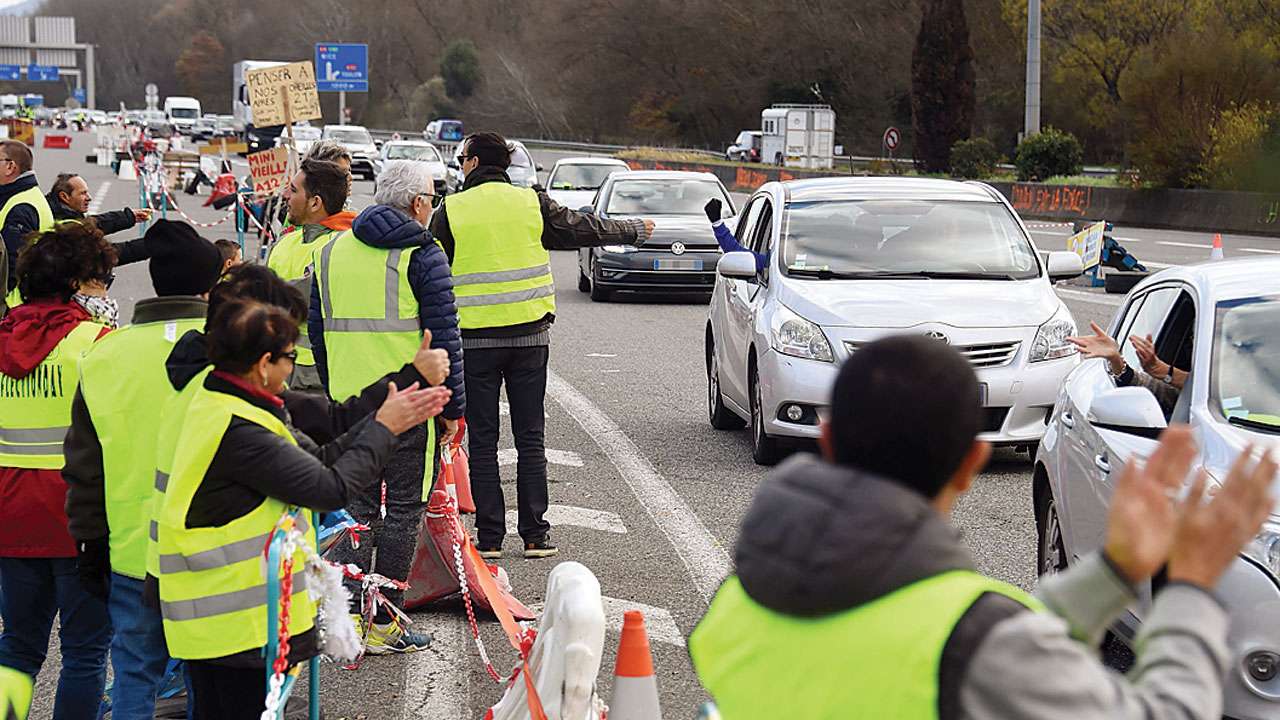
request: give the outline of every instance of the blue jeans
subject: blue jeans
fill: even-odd
[[[33,676],[37,675],[47,655],[49,639],[55,615],[60,616],[61,666],[54,708],[54,720],[96,720],[104,691],[107,652],[112,634],[106,604],[85,591],[79,581],[76,558],[0,558],[0,615],[5,625],[0,639],[0,663]]]
[[[111,659],[114,676],[111,694],[113,720],[150,720],[154,717],[157,689],[163,678],[169,657],[159,610],[145,605],[142,600],[144,581],[113,573],[108,608],[115,634],[111,644]]]

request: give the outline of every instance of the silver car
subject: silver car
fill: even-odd
[[[394,160],[410,160],[425,163],[433,178],[434,192],[441,196],[446,193],[447,169],[443,159],[433,144],[419,140],[392,140],[384,143],[379,154],[373,161],[375,176],[375,193],[377,188],[376,175],[381,173],[387,162]]]
[[[1173,406],[1163,408],[1145,387],[1116,387],[1102,358],[1081,363],[1065,380],[1036,458],[1033,493],[1038,532],[1038,561],[1041,574],[1058,572],[1103,546],[1108,506],[1116,475],[1125,463],[1146,458],[1155,448],[1159,432],[1170,422],[1190,424],[1200,450],[1198,463],[1209,475],[1211,484],[1220,483],[1244,446],[1280,449],[1280,264],[1280,259],[1251,258],[1167,269],[1141,282],[1127,297],[1108,329],[1113,338],[1152,335],[1159,358],[1190,373]],[[1229,647],[1233,657],[1225,685],[1225,715],[1240,720],[1257,720],[1280,717],[1280,516],[1273,514],[1261,533],[1222,578],[1216,590],[1230,612]],[[1140,599],[1114,626],[1114,636],[1130,645],[1162,579],[1158,577],[1141,588]],[[1127,341],[1123,352],[1130,367],[1141,366],[1132,346]]]
[[[365,180],[373,180],[375,173],[373,161],[378,154],[378,149],[374,140],[366,128],[362,126],[350,125],[325,125],[322,131],[322,138],[334,140],[343,146],[351,155],[351,170],[353,175],[358,174],[362,175]]]
[[[548,176],[547,187],[548,195],[559,204],[572,209],[579,209],[592,204],[598,190],[608,177],[619,172],[626,172],[631,169],[625,161],[610,157],[571,157],[557,160]]]
[[[525,145],[519,141],[507,141],[512,148],[510,156],[511,163],[507,170],[507,174],[511,181],[512,185],[519,187],[533,187],[539,183],[538,172],[543,171],[543,166],[535,162]],[[461,154],[464,144],[459,142],[454,156],[447,165],[449,171],[448,184],[448,192],[457,192],[461,190],[465,179],[461,169],[462,161]]]
[[[739,214],[734,232],[740,244],[768,258],[759,268],[752,252],[730,252],[720,260],[706,328],[705,345],[710,421],[719,430],[751,425],[753,458],[762,465],[776,462],[789,443],[816,439],[840,363],[864,344],[891,333],[922,334],[950,344],[968,358],[978,375],[983,409],[982,439],[1030,450],[1040,440],[1062,380],[1078,363],[1077,351],[1067,340],[1077,329],[1071,313],[1054,292],[1050,280],[1080,275],[1082,262],[1075,253],[1051,253],[1042,261],[1027,231],[1002,195],[985,184],[908,178],[829,178],[765,184]]]

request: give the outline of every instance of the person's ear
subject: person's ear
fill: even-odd
[[[259,384],[264,387],[268,386],[269,382],[269,377],[268,368],[272,361],[272,357],[270,352],[265,352],[254,365],[254,373]]]
[[[953,474],[948,484],[954,490],[957,495],[969,491],[976,477],[986,466],[992,454],[992,445],[985,441],[975,440],[961,461],[960,465]]]

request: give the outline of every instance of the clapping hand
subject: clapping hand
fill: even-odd
[[[1105,358],[1111,366],[1113,374],[1118,374],[1123,371],[1125,363],[1121,355],[1118,343],[1112,338],[1095,321],[1089,324],[1094,335],[1075,336],[1066,338],[1069,342],[1076,346],[1086,359],[1099,358]]]
[[[1152,336],[1149,334],[1144,337],[1135,335],[1130,336],[1129,340],[1135,351],[1144,372],[1157,378],[1163,378],[1169,375],[1171,369],[1169,365],[1160,360],[1155,351]]]
[[[393,434],[398,435],[420,425],[441,412],[451,396],[449,388],[435,387],[420,390],[417,382],[403,390],[398,390],[394,382],[388,384],[388,394],[375,416],[375,420],[389,429]]]

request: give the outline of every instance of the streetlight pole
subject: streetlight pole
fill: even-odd
[[[1041,79],[1040,61],[1041,15],[1040,0],[1028,0],[1027,44],[1026,69],[1024,139],[1040,132],[1040,101]]]

